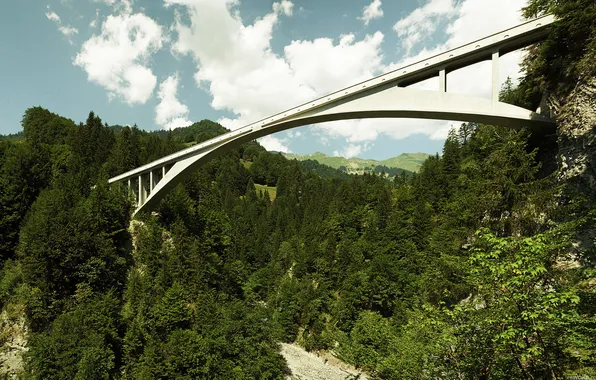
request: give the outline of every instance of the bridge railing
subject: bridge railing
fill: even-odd
[[[486,60],[492,60],[492,102],[497,103],[499,88],[499,58],[506,53],[520,49],[545,38],[548,32],[548,28],[555,20],[554,16],[547,15],[524,23],[417,62],[408,64],[376,77],[345,88],[257,121],[223,135],[172,154],[112,178],[109,183],[126,181],[129,187],[136,195],[139,206],[143,205],[157,184],[165,177],[173,165],[243,136],[252,134],[266,128],[291,120],[303,117],[323,108],[336,105],[367,93],[375,92],[394,87],[404,87],[434,77],[439,77],[439,92],[447,92],[447,76],[449,72]]]

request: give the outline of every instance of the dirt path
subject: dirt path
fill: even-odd
[[[306,351],[298,345],[281,343],[281,353],[287,362],[292,374],[288,379],[297,380],[329,380],[368,379],[368,377],[351,366],[340,361],[330,355],[320,356]]]

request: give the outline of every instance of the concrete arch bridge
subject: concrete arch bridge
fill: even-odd
[[[279,113],[155,161],[109,179],[109,183],[125,182],[136,195],[137,203],[135,214],[153,209],[165,195],[188,175],[206,162],[246,142],[287,129],[329,121],[370,118],[410,118],[452,120],[498,125],[514,128],[528,127],[534,130],[554,129],[554,121],[535,112],[498,101],[499,83],[499,56],[528,46],[547,38],[549,26],[555,21],[554,16],[543,16],[432,57],[400,68]],[[447,93],[447,76],[449,72],[488,60],[492,61],[492,99]],[[435,77],[439,78],[438,91],[424,91],[405,87]]]

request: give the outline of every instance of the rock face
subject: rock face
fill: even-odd
[[[583,197],[582,207],[587,210],[596,206],[596,78],[592,77],[588,80],[580,82],[571,93],[559,102],[555,101],[550,102],[557,114],[558,127],[559,167],[559,182],[566,184],[567,193],[563,195],[563,204],[571,197]],[[578,238],[577,244],[581,250],[590,250],[596,248],[596,231],[592,228],[587,228]]]
[[[581,194],[594,195],[596,188],[596,78],[593,78],[585,84],[579,84],[567,98],[562,106],[555,103],[555,109],[557,109],[557,118],[559,125],[558,134],[560,174],[560,180],[564,181]]]
[[[0,350],[0,378],[17,378],[23,367],[23,363],[22,354],[27,351],[27,330],[24,313],[10,313],[21,315],[17,317],[11,316],[5,310],[0,315],[0,337],[2,346]]]

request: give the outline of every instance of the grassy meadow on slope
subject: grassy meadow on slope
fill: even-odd
[[[296,159],[300,161],[307,160],[315,160],[322,164],[336,169],[340,169],[350,174],[362,174],[375,172],[375,168],[380,167],[385,167],[391,169],[404,170],[408,172],[417,172],[423,163],[430,155],[423,153],[404,153],[399,156],[380,161],[371,159],[353,158],[347,158],[334,156],[332,157],[320,152],[316,152],[312,154],[300,155],[289,153],[283,154],[289,159]],[[379,168],[376,172],[380,172],[383,168]]]

